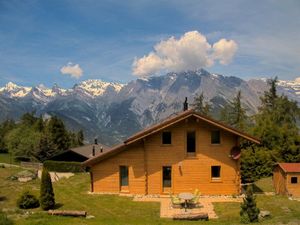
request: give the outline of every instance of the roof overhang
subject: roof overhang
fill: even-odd
[[[103,160],[124,150],[127,146],[137,142],[138,141],[142,140],[148,136],[158,132],[167,128],[177,123],[185,120],[191,117],[195,117],[195,118],[208,123],[212,125],[228,132],[236,135],[256,144],[261,144],[260,140],[252,136],[238,130],[222,123],[211,118],[198,113],[193,110],[188,110],[181,113],[158,124],[145,129],[145,130],[141,131],[130,137],[121,144],[113,148],[108,152],[92,158],[82,163],[86,166],[91,166],[98,162]]]

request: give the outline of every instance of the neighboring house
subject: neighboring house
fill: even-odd
[[[280,194],[285,195],[300,197],[300,163],[278,163],[274,169],[273,174],[273,182],[276,194]]]
[[[241,189],[240,180],[240,164],[239,160],[240,152],[239,146],[240,138],[259,144],[259,140],[249,135],[214,120],[208,117],[197,113],[192,110],[188,110],[179,114],[156,125],[142,131],[129,138],[121,144],[113,148],[108,152],[88,160],[82,164],[91,168],[91,190],[94,192],[104,192],[117,193],[121,192],[135,194],[164,194],[186,192],[192,192],[195,188],[199,189],[202,194],[212,195],[225,194],[223,195],[239,194]]]
[[[107,146],[102,144],[98,144],[96,140],[95,139],[95,143],[74,148],[69,149],[50,158],[49,160],[58,161],[68,161],[79,162],[83,162],[95,156],[97,156],[106,152],[109,151],[110,147]]]

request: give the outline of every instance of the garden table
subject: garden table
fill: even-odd
[[[185,202],[184,206],[185,210],[185,212],[187,211],[188,203],[188,201],[194,198],[194,195],[193,194],[188,192],[183,192],[185,193],[180,193],[178,196],[179,198],[184,200]]]

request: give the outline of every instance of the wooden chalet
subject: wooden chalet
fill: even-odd
[[[273,171],[273,182],[276,194],[279,194],[291,196],[300,197],[300,163],[278,163],[275,167]]]
[[[199,114],[192,110],[187,110],[160,123],[142,131],[130,137],[121,144],[113,148],[108,152],[92,158],[84,162],[84,166],[90,167],[91,175],[91,192],[127,193],[136,194],[164,194],[186,192],[191,192],[195,189],[199,189],[202,194],[209,195],[224,195],[239,194],[241,189],[240,180],[240,163],[239,158],[240,154],[239,143],[241,138],[254,143],[261,144],[259,140],[251,136],[203,115]]]

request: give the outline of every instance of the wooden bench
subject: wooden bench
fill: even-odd
[[[49,210],[48,213],[50,215],[68,216],[79,217],[86,217],[87,213],[86,211],[78,211],[62,210]]]
[[[208,221],[209,217],[208,219],[208,214],[206,213],[190,213],[188,214],[174,214],[173,216],[173,220],[189,220],[193,221],[200,220],[204,220]]]

